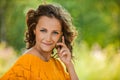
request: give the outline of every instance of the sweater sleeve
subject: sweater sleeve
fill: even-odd
[[[65,79],[66,80],[71,80],[70,77],[69,73],[67,71],[66,67],[63,62],[59,59],[57,59],[58,64],[62,71],[64,75]]]
[[[20,57],[10,70],[5,74],[2,76],[0,80],[29,80],[30,76],[29,77],[30,71],[31,71],[29,66],[28,63],[29,63],[24,57]]]

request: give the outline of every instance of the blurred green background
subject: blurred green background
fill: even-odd
[[[46,2],[47,3],[56,3],[60,4],[70,13],[73,18],[73,23],[78,31],[78,36],[75,41],[74,45],[74,49],[73,53],[75,57],[74,60],[74,65],[77,73],[80,79],[81,80],[120,80],[120,0],[46,0]],[[39,4],[43,3],[44,0],[1,0],[0,3],[0,77],[12,66],[20,55],[24,52],[25,48],[24,37],[24,33],[26,28],[25,19],[26,12],[31,8],[35,8],[36,9]]]

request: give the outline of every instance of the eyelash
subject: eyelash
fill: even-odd
[[[55,34],[60,34],[57,32],[52,32]]]
[[[47,30],[40,30],[41,32],[45,32]]]
[[[46,32],[46,30],[39,30],[42,32]],[[57,32],[53,32],[53,34],[60,34]]]

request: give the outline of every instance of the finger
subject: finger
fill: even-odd
[[[66,45],[62,43],[57,43],[56,46],[59,46],[64,47]]]
[[[63,56],[66,57],[67,55],[66,51],[65,53],[64,51],[61,55],[62,58]]]
[[[61,54],[59,50],[58,52],[58,56],[61,57],[62,57],[62,52]]]
[[[66,52],[64,49],[62,52],[58,53],[59,57],[62,57],[68,54]]]
[[[65,49],[61,49],[59,53],[61,54],[65,52],[67,52],[67,50]]]
[[[65,43],[65,39],[63,35],[62,38],[62,42]]]
[[[57,53],[60,53],[60,48],[58,46],[57,51]]]

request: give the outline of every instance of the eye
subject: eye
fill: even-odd
[[[46,30],[45,29],[41,29],[40,32],[46,32]]]
[[[56,35],[60,33],[55,31],[54,30],[53,34],[57,34]]]

